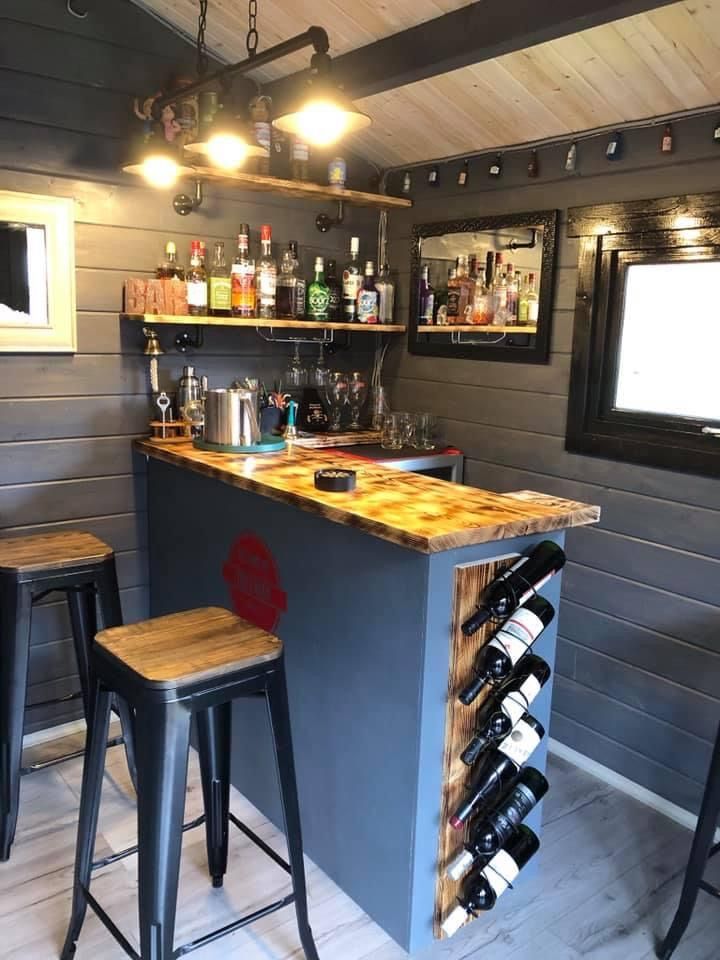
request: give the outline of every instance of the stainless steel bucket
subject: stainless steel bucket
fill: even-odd
[[[260,432],[258,420],[257,392],[246,389],[211,389],[206,392],[205,403],[205,419],[204,438],[206,442],[231,446],[250,446],[260,442]]]

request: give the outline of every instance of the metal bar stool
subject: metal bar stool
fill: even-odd
[[[702,879],[708,859],[720,852],[720,843],[712,845],[720,814],[720,730],[719,728],[712,756],[699,816],[690,854],[678,908],[667,936],[656,952],[660,960],[669,960],[678,945],[688,926],[700,891],[706,892],[720,900],[720,889]]]
[[[100,632],[92,649],[91,668],[96,680],[93,715],[83,775],[71,920],[61,959],[73,958],[88,904],[129,956],[135,960],[173,960],[294,902],[299,934],[307,960],[319,960],[308,919],[304,863],[282,648],[279,639],[221,608],[210,607],[178,613]],[[221,886],[227,869],[229,825],[230,821],[291,875],[293,891],[286,896],[176,949],[174,945],[182,832],[205,822],[209,872],[215,887]],[[229,812],[231,717],[233,699],[261,695],[266,699],[273,736],[289,854],[287,864],[257,835]],[[119,693],[134,708],[137,728],[143,732],[136,742],[138,785],[138,845],[93,863],[112,693]],[[89,890],[92,870],[133,854],[138,853],[140,954],[133,947]],[[205,816],[183,825],[192,714],[196,714]]]
[[[20,780],[22,775],[80,755],[82,750],[27,767],[21,766],[24,717],[27,692],[32,610],[33,604],[55,590],[65,592],[68,603],[81,690],[67,697],[43,702],[35,706],[46,706],[82,698],[86,719],[90,714],[89,652],[97,629],[96,599],[104,626],[122,624],[122,617],[113,550],[96,537],[78,530],[52,534],[0,539],[0,861],[9,860],[18,817]],[[132,719],[127,706],[118,701],[114,706],[121,718],[124,736],[111,741],[112,745],[125,742],[129,767],[134,779],[134,764],[132,744]]]

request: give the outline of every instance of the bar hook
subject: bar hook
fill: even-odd
[[[88,10],[82,11],[76,10],[73,6],[73,0],[67,0],[66,5],[66,9],[69,14],[74,17],[78,19],[83,20],[87,18],[88,14]]]

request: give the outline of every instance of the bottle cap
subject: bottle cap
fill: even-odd
[[[442,929],[446,936],[451,937],[462,927],[468,918],[468,913],[462,905],[457,905],[451,912],[442,924]]]
[[[336,270],[337,264],[335,259],[330,258],[327,262],[327,272],[331,272]]]
[[[374,275],[375,271],[375,266],[373,261],[367,260],[365,266],[365,275],[367,276]]]
[[[266,241],[271,240],[272,233],[270,225],[265,224],[261,226],[261,240]]]
[[[350,248],[352,254],[358,254],[360,246],[360,241],[359,237],[351,237]]]
[[[291,240],[288,244],[288,249],[292,252],[296,259],[297,259],[298,248],[298,244],[296,240]]]
[[[315,272],[324,272],[324,259],[321,255],[315,258]]]
[[[460,879],[472,866],[474,862],[474,856],[468,851],[463,849],[462,853],[451,862],[447,869],[447,876],[451,879],[456,881]]]
[[[199,240],[192,240],[191,243],[191,251],[195,252],[199,252],[201,249],[201,241]]]
[[[167,256],[176,254],[176,244],[172,241],[168,241],[165,248]]]

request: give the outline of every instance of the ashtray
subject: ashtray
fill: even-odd
[[[327,492],[349,492],[355,490],[357,476],[355,471],[343,468],[325,468],[315,472],[314,479],[315,487],[320,490]]]

